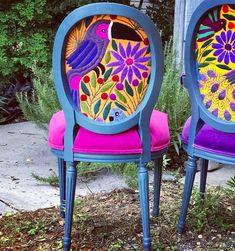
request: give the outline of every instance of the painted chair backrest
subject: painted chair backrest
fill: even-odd
[[[185,49],[185,58],[186,84],[189,90],[192,107],[193,123],[197,124],[200,119],[218,130],[229,132],[235,132],[235,4],[234,0],[226,0],[216,1],[206,0],[200,4],[192,16],[187,33]]]
[[[66,132],[68,127],[72,128],[77,124],[93,132],[108,134],[120,133],[138,124],[141,138],[145,134],[149,143],[149,125],[150,117],[159,93],[162,81],[164,63],[162,45],[159,33],[150,19],[134,8],[119,4],[109,3],[95,3],[78,8],[69,14],[60,25],[56,35],[53,51],[53,74],[57,92],[60,102],[65,114],[66,124]],[[147,146],[150,150],[150,142]]]

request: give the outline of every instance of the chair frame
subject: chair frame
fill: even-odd
[[[195,87],[197,82],[197,75],[195,53],[195,47],[197,32],[200,25],[200,22],[209,10],[217,6],[235,4],[233,0],[223,0],[217,1],[205,0],[197,7],[190,20],[187,32],[185,46],[185,71],[186,75],[184,79],[184,85],[188,90],[191,103],[192,115],[189,132],[188,144],[184,144],[183,146],[188,155],[188,159],[186,169],[186,174],[181,211],[178,224],[178,231],[180,234],[183,232],[193,184],[197,167],[196,162],[198,158],[202,158],[200,165],[201,167],[200,192],[203,199],[204,197],[208,166],[208,160],[213,160],[220,163],[227,164],[235,164],[235,158],[227,156],[215,154],[198,149],[193,146],[196,135],[205,123],[218,130],[228,133],[235,133],[235,127],[233,122],[225,121],[216,117],[206,109],[205,105],[202,102],[199,89]]]
[[[119,4],[111,3],[94,3],[76,9],[69,14],[61,24],[56,34],[53,51],[53,71],[55,86],[60,103],[65,115],[66,125],[66,129],[64,137],[64,151],[52,149],[53,153],[58,159],[61,211],[61,216],[65,218],[64,251],[69,250],[71,243],[71,238],[72,218],[74,202],[77,172],[75,164],[81,161],[110,163],[123,162],[134,162],[139,164],[138,175],[143,232],[143,238],[144,250],[150,250],[149,204],[148,177],[148,172],[146,165],[150,160],[154,160],[155,171],[154,198],[153,216],[157,216],[159,211],[159,198],[160,194],[162,159],[168,148],[155,152],[151,153],[151,142],[149,126],[152,111],[156,102],[162,83],[164,66],[163,51],[160,35],[150,19],[139,11],[131,7]],[[65,48],[64,44],[69,32],[77,22],[89,16],[102,15],[106,14],[124,16],[129,18],[135,21],[142,26],[149,40],[149,44],[151,52],[151,75],[148,89],[144,98],[134,113],[127,118],[117,122],[107,123],[102,123],[94,121],[84,116],[74,104],[70,95],[70,90],[68,85],[64,67],[63,55],[65,54]],[[100,155],[94,154],[75,153],[71,151],[77,130],[77,126],[81,126],[93,132],[103,134],[113,134],[125,131],[135,126],[138,125],[138,131],[142,144],[143,154],[127,154],[123,155],[107,154]]]

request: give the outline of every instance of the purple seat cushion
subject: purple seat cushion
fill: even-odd
[[[206,124],[205,123],[198,133],[195,139],[194,147],[198,149],[213,153],[230,157],[235,157],[235,134],[233,133],[227,133],[220,131],[217,130]],[[183,129],[182,133],[181,138],[184,144],[188,143],[189,130],[191,121],[191,117],[189,117],[186,122]]]

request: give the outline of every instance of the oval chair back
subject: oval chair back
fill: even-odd
[[[66,125],[64,152],[65,160],[72,160],[71,148],[74,138],[75,124],[80,126],[96,133],[107,134],[120,133],[138,125],[140,137],[142,141],[143,155],[146,160],[150,160],[150,142],[149,125],[150,117],[159,93],[163,76],[163,54],[162,45],[159,33],[149,18],[139,11],[133,8],[119,4],[105,3],[96,3],[91,6],[87,5],[75,10],[68,15],[61,24],[56,35],[53,51],[53,75],[59,100],[65,115]],[[143,136],[145,139],[143,144]]]
[[[185,48],[185,68],[186,76],[185,83],[188,89],[191,102],[192,112],[192,117],[187,120],[184,126],[182,134],[182,140],[188,155],[182,205],[178,225],[178,231],[181,235],[183,231],[194,180],[197,169],[197,159],[201,157],[200,164],[200,185],[199,189],[201,198],[204,198],[209,160],[215,161],[219,163],[230,164],[234,164],[235,158],[235,91],[235,6],[234,0],[222,0],[218,1],[204,0],[198,7],[192,15],[187,32]]]
[[[234,124],[235,120],[235,27],[234,23],[235,13],[235,5],[233,0],[228,0],[214,1],[206,0],[200,5],[193,14],[187,32],[185,48],[185,59],[186,85],[189,91],[192,108],[192,121],[190,131],[189,147],[193,143],[196,134],[204,122],[209,125],[218,130],[231,133],[235,132],[235,128]]]

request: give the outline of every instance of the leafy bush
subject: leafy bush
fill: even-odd
[[[54,112],[59,111],[60,107],[54,86],[54,83],[52,79],[52,75],[44,69],[40,69],[35,67],[31,70],[34,74],[33,82],[34,90],[30,96],[28,92],[22,92],[18,93],[17,97],[20,104],[20,107],[24,114],[27,119],[33,121],[41,126],[45,126],[49,121]]]
[[[169,41],[171,36],[173,35],[174,14],[175,0],[161,0],[157,1],[153,0],[150,0],[151,5],[147,7],[147,9],[146,14],[150,16],[150,17],[162,32],[162,39],[165,43],[165,41]]]
[[[171,141],[177,153],[179,154],[179,149],[181,145],[180,133],[183,125],[187,117],[190,115],[191,109],[190,103],[187,91],[184,87],[180,85],[179,79],[181,72],[181,68],[176,62],[177,54],[174,48],[173,44],[172,39],[165,44],[164,54],[165,56],[165,68],[163,82],[158,101],[156,105],[156,108],[168,114],[169,126],[171,134]]]
[[[49,71],[51,67],[51,55],[53,39],[56,30],[58,26],[67,14],[76,7],[78,7],[91,2],[98,2],[101,0],[68,0],[64,1],[60,0],[53,0],[49,1],[45,0],[24,0],[20,1],[16,0],[9,0],[5,3],[0,5],[0,25],[1,29],[0,38],[0,86],[6,84],[8,79],[13,77],[22,75],[26,76],[30,74],[30,70],[36,59],[39,67],[44,67]],[[129,0],[124,0],[120,2],[128,4]]]

